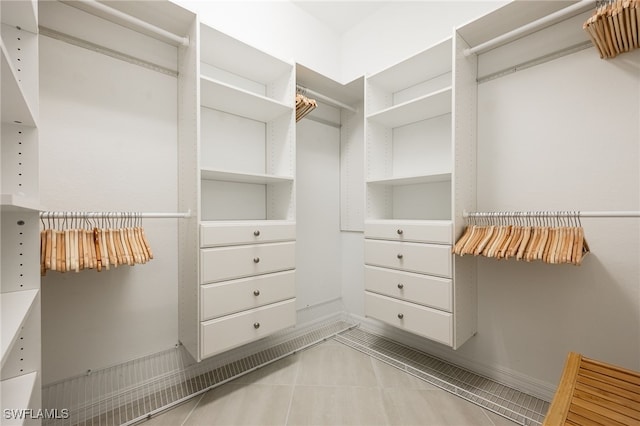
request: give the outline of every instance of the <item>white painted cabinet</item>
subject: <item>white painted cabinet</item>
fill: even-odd
[[[465,42],[457,35],[447,39],[399,63],[366,78],[365,83],[366,162],[365,273],[365,315],[454,348],[459,347],[476,332],[476,306],[475,265],[472,259],[454,259],[451,253],[452,245],[463,226],[463,211],[475,210],[475,178],[476,58],[462,56]]]
[[[180,340],[195,359],[200,360],[267,335],[295,324],[295,119],[294,115],[295,69],[293,64],[277,59],[203,24],[195,23],[190,38],[197,41],[196,46],[180,48],[181,79],[180,104],[180,208],[195,213],[196,219],[180,224],[180,289],[179,330]]]
[[[0,150],[1,168],[1,258],[0,266],[1,382],[3,425],[40,424],[40,419],[20,418],[6,418],[5,410],[39,409],[41,405],[41,307],[39,258],[40,252],[39,223],[39,158],[38,135],[39,110],[38,89],[38,17],[36,1],[12,1],[1,3],[1,90],[1,141]]]

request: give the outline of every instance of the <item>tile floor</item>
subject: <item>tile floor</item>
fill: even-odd
[[[142,426],[239,425],[368,425],[511,426],[517,424],[450,394],[356,350],[335,341],[330,340],[281,360],[212,390],[143,423]]]

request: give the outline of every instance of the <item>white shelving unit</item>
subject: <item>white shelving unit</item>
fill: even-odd
[[[2,107],[1,112],[1,130],[2,136],[0,150],[1,167],[0,225],[1,239],[0,314],[2,327],[1,364],[2,410],[39,409],[41,405],[40,279],[39,262],[40,246],[38,213],[39,209],[38,144],[38,42],[37,1],[11,1],[1,3],[1,38],[0,42]],[[3,424],[40,424],[40,419],[4,419]]]
[[[295,65],[270,56],[203,24],[196,24],[193,31],[197,39],[197,53],[181,48],[182,86],[181,121],[182,125],[180,174],[181,207],[197,211],[197,222],[181,226],[180,239],[185,251],[181,261],[180,314],[180,340],[197,361],[260,338],[295,324],[295,157]],[[233,312],[216,307],[217,292],[222,288],[234,295],[228,306],[235,306]]]
[[[462,211],[475,205],[475,58],[466,58],[460,53],[465,43],[456,35],[365,79],[366,163],[365,270],[365,315],[457,349],[475,333],[476,293],[472,262],[454,260],[451,250],[457,231],[463,224]]]

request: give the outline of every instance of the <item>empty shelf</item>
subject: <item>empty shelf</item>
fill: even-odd
[[[0,204],[3,212],[33,211],[39,211],[39,202],[33,199],[25,197],[20,195],[12,194],[1,194],[0,199]]]
[[[247,91],[210,78],[201,76],[201,105],[206,107],[262,122],[268,122],[282,115],[293,112],[293,108],[270,98]]]
[[[34,111],[27,101],[27,99],[19,81],[17,74],[10,60],[4,44],[0,44],[1,52],[1,80],[2,102],[2,108],[1,113],[3,122],[21,124],[33,127],[37,126]]]
[[[239,183],[264,184],[292,182],[294,177],[288,176],[279,176],[263,174],[256,174],[235,172],[218,170],[209,170],[201,169],[201,178],[205,180],[215,180]]]
[[[369,120],[379,123],[387,127],[394,128],[446,114],[451,112],[452,100],[452,88],[448,87],[436,92],[394,106],[368,116]]]
[[[426,183],[445,182],[451,180],[451,173],[439,173],[435,174],[422,175],[410,176],[402,176],[377,179],[368,179],[367,184],[388,185],[392,186],[395,185],[405,185]]]
[[[1,343],[1,349],[2,359],[1,364],[3,367],[12,348],[17,338],[20,331],[28,317],[39,290],[25,290],[0,294],[1,314],[1,328],[2,332]]]
[[[2,404],[2,408],[16,411],[35,407],[30,407],[31,398],[37,381],[37,371],[27,374],[1,381]],[[4,419],[2,424],[21,425],[27,423],[28,418],[20,419]]]

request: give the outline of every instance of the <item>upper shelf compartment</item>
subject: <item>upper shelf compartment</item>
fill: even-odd
[[[446,114],[451,112],[452,98],[451,99],[452,89],[451,86],[400,104],[386,109],[369,116],[368,117],[371,121],[379,123],[387,127],[392,128],[400,127],[408,124]]]
[[[286,113],[291,113],[292,107],[285,104],[261,95],[203,76],[201,79],[201,105],[206,107],[263,122],[268,122]]]
[[[394,114],[404,114],[411,111],[410,104],[415,103],[416,112],[422,106],[429,108],[433,103],[433,96],[442,91],[449,90],[448,94],[451,98],[452,74],[452,39],[449,38],[401,62],[370,76],[366,80],[366,112],[368,118],[380,118],[384,120]],[[427,118],[437,115],[426,113],[417,115],[418,119],[424,115]],[[450,113],[451,100],[449,98],[447,107]],[[412,122],[405,119],[399,122],[406,124]],[[410,107],[407,112],[398,108]],[[397,112],[393,107],[398,107]],[[394,118],[391,122],[397,122]]]
[[[203,24],[200,27],[200,43],[201,77],[267,98],[293,108],[294,102],[295,85],[293,64],[285,62]]]

